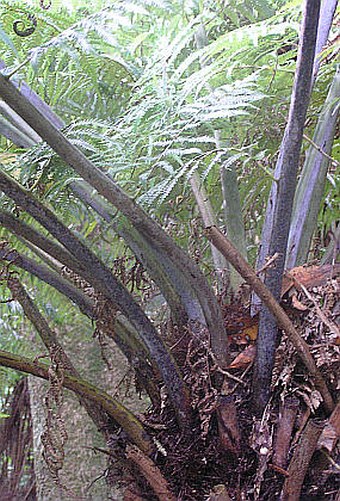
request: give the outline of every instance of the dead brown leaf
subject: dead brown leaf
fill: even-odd
[[[230,369],[241,369],[246,368],[249,364],[253,363],[255,357],[256,351],[256,346],[254,345],[250,345],[241,352],[233,361],[228,367]]]

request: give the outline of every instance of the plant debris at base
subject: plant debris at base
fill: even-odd
[[[338,460],[339,454],[339,412],[327,420],[322,410],[322,399],[311,378],[286,336],[282,332],[272,383],[272,397],[261,422],[255,419],[252,410],[252,355],[247,363],[234,369],[232,363],[227,371],[220,370],[209,348],[209,341],[203,328],[200,336],[196,328],[182,332],[172,328],[168,341],[173,355],[182,368],[190,391],[194,415],[194,423],[190,434],[184,435],[179,432],[173,412],[165,394],[160,410],[151,410],[142,421],[157,443],[157,453],[153,459],[167,480],[178,501],[223,500],[278,500],[289,474],[289,466],[309,421],[321,420],[323,428],[304,479],[299,500],[335,500],[340,485]],[[307,343],[334,397],[339,389],[338,376],[339,372],[339,281],[334,278],[317,282],[312,279],[301,288],[301,277],[285,291],[282,303],[298,331]],[[255,320],[251,319],[242,305],[223,306],[230,343],[230,349],[234,359],[256,344]],[[144,478],[139,484],[127,490],[125,501],[132,499],[157,500]],[[286,425],[290,434],[277,439],[277,429],[280,434]]]

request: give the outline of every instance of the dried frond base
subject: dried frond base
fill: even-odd
[[[242,366],[231,367],[228,371],[219,371],[209,348],[209,340],[205,331],[197,326],[191,326],[184,332],[173,328],[167,338],[172,352],[182,369],[191,394],[194,422],[190,435],[182,435],[177,427],[173,411],[165,394],[163,394],[161,410],[149,412],[145,417],[144,424],[155,439],[158,451],[154,460],[179,501],[205,501],[216,498],[218,487],[223,486],[224,499],[240,499],[268,501],[279,498],[288,477],[293,454],[298,446],[307,424],[317,418],[325,419],[322,409],[320,396],[310,376],[300,361],[292,345],[283,333],[277,355],[272,387],[273,393],[262,422],[254,421],[251,401],[252,383],[251,365],[246,369]],[[286,299],[285,306],[296,327],[308,344],[333,394],[337,391],[337,375],[339,371],[339,344],[331,326],[337,322],[337,305],[338,283],[334,280],[311,288],[310,292],[330,322],[326,322],[313,302],[300,291],[294,291],[295,300]],[[336,499],[338,470],[335,464],[337,450],[334,444],[338,441],[332,436],[332,450],[324,450],[322,443],[310,452],[312,458],[302,485],[301,500]],[[248,341],[248,346],[256,346],[256,340],[242,336],[243,343],[239,343],[238,333],[229,328],[232,349],[240,351]],[[144,478],[139,484],[141,499],[154,499],[154,492]],[[226,324],[235,324],[235,314],[232,320],[226,318]],[[236,321],[240,319],[245,313],[240,306],[241,317],[237,312]],[[233,311],[238,310],[234,304]]]

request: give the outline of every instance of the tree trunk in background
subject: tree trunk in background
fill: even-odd
[[[64,400],[62,412],[68,437],[65,447],[65,459],[64,466],[60,473],[61,482],[82,499],[89,501],[100,501],[112,498],[118,501],[123,499],[123,486],[107,486],[104,473],[107,466],[107,455],[97,452],[93,448],[107,449],[107,445],[84,409],[79,403],[74,394],[66,390],[64,394]],[[113,344],[107,347],[107,356],[113,366],[109,371],[101,357],[98,345],[91,340],[81,341],[83,349],[79,350],[79,340],[76,344],[69,335],[68,345],[68,352],[72,357],[76,366],[81,369],[82,374],[112,394],[117,392],[119,400],[132,411],[143,412],[148,402],[139,398],[134,390],[131,369],[117,347]],[[44,399],[48,386],[46,382],[30,376],[29,384],[33,429],[33,447],[38,501],[70,501],[70,494],[61,490],[53,480],[44,460],[41,439],[45,423],[45,408]],[[121,384],[125,373],[131,384],[127,390],[126,381]],[[102,475],[99,481],[91,483]]]
[[[103,447],[100,437],[91,421],[84,410],[71,393],[65,391],[65,398],[63,406],[63,414],[67,431],[69,437],[65,449],[65,462],[60,476],[62,483],[69,488],[79,496],[87,500],[107,499],[107,489],[103,479],[95,483],[88,493],[87,489],[91,482],[105,470],[105,458],[89,449],[95,445]],[[54,481],[43,458],[43,448],[41,438],[45,423],[45,412],[44,397],[48,387],[47,383],[30,375],[29,380],[29,386],[33,427],[33,440],[34,464],[36,479],[37,501],[65,501],[69,500],[69,494],[63,491]]]

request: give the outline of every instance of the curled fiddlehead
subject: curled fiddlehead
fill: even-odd
[[[45,10],[48,10],[51,6],[52,3],[51,0],[48,0],[47,4],[46,2],[45,4],[45,0],[40,0],[40,7]]]
[[[26,27],[26,23],[22,20],[18,20],[14,21],[13,25],[13,29],[16,34],[21,37],[25,37],[29,36],[33,34],[36,28],[37,24],[37,20],[35,15],[33,14],[29,14],[28,13],[27,18],[31,25]]]

